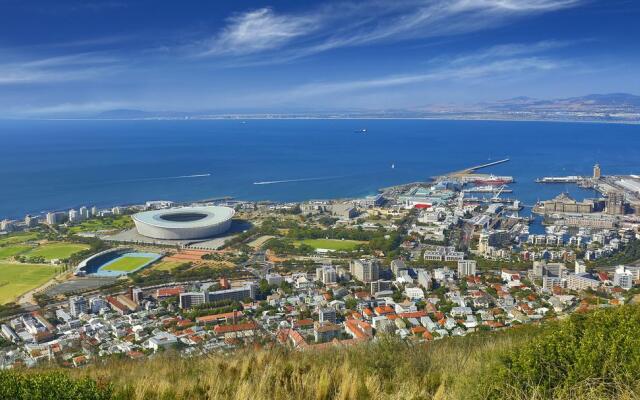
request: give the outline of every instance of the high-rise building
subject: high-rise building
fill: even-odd
[[[625,266],[618,266],[615,271],[613,279],[613,284],[622,288],[626,290],[633,288],[633,273],[625,268]]]
[[[424,269],[419,269],[417,272],[418,283],[427,290],[431,289],[433,284],[432,281],[432,276],[430,272]]]
[[[323,308],[319,309],[319,322],[322,323],[326,322],[330,322],[335,324],[337,319],[337,314],[335,309],[330,307],[325,307],[327,308]]]
[[[79,213],[82,219],[88,219],[90,216],[89,210],[86,206],[82,206],[79,210]]]
[[[0,231],[11,232],[15,229],[15,225],[14,225],[13,221],[5,219],[6,220],[1,221],[0,224]]]
[[[337,277],[336,270],[331,266],[323,266],[316,268],[316,281],[319,281],[326,285],[327,284],[336,283]]]
[[[107,302],[104,298],[100,297],[94,297],[89,300],[89,305],[91,313],[96,314],[97,314],[103,309],[108,309],[109,307]]]
[[[77,210],[73,209],[70,209],[68,213],[69,222],[74,223],[74,222],[78,222],[81,218],[80,219],[80,214]]]
[[[38,218],[30,215],[26,215],[24,221],[26,226],[29,227],[35,227],[38,223]]]
[[[46,217],[47,225],[56,225],[60,223],[64,218],[67,214],[63,212],[48,212]]]
[[[601,178],[601,168],[599,164],[597,163],[596,163],[593,168],[593,179],[595,179],[597,180]]]
[[[476,274],[476,270],[477,262],[474,260],[460,260],[462,261],[458,261],[458,277],[461,278],[465,276],[471,275],[475,275]]]
[[[608,192],[607,195],[605,210],[606,213],[612,215],[625,215],[625,197],[623,193],[619,192]]]
[[[98,215],[98,210],[96,206],[92,206],[94,207],[91,207],[91,216],[94,217]]]
[[[366,283],[379,279],[379,265],[377,260],[366,260],[363,259],[359,260],[353,260],[350,265],[351,269],[351,273],[354,277],[363,282]]]
[[[78,317],[82,313],[87,312],[87,303],[84,297],[80,296],[73,296],[69,298],[69,308],[71,316]]]

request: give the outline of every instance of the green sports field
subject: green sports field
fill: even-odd
[[[300,241],[295,242],[297,243],[303,243],[316,249],[341,250],[353,250],[359,245],[366,243],[362,241],[349,240],[327,239],[307,239]]]
[[[42,257],[47,260],[61,259],[65,259],[78,252],[88,249],[90,246],[84,244],[70,243],[55,242],[43,244],[24,254],[26,257]]]
[[[57,267],[47,265],[21,264],[0,262],[0,304],[4,304],[13,301],[19,296],[27,292],[44,284],[56,274]]]
[[[39,238],[39,234],[35,232],[25,232],[23,233],[17,233],[6,235],[0,236],[0,246],[28,242],[26,241],[35,240]]]
[[[0,247],[0,259],[8,259],[15,256],[26,252],[33,248],[31,246],[18,244],[20,245],[11,245]]]
[[[159,262],[154,264],[153,267],[154,270],[169,271],[170,271],[176,268],[181,265],[183,265],[187,263],[186,261],[161,261]]]
[[[156,257],[137,257],[129,256],[131,257],[124,256],[105,266],[100,270],[107,271],[129,272],[139,268],[152,260]]]

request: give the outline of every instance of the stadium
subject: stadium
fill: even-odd
[[[230,228],[232,219],[235,212],[232,208],[216,206],[199,206],[147,211],[135,214],[132,217],[139,234],[151,238],[167,240],[185,240],[210,238],[225,232]]]
[[[153,263],[162,257],[162,254],[136,252],[134,249],[121,247],[107,250],[96,254],[82,261],[76,268],[75,274],[78,276],[92,275],[93,276],[108,276],[115,277],[128,274],[139,270]]]

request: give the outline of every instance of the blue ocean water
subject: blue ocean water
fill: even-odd
[[[547,175],[590,175],[594,163],[600,162],[604,174],[623,174],[640,173],[640,125],[528,122],[403,120],[320,120],[106,121],[0,121],[0,218],[20,218],[25,214],[76,207],[83,205],[103,207],[161,199],[182,201],[228,196],[240,199],[282,201],[359,196],[374,193],[380,187],[421,180],[439,174],[506,157],[512,161],[481,172],[515,176],[514,195],[529,204],[567,191],[579,198],[593,194],[570,185],[543,185],[534,183],[535,178]],[[259,185],[253,182],[293,181]]]

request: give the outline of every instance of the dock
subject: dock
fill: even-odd
[[[449,173],[444,176],[454,176],[469,175],[479,170],[508,162],[510,159],[508,158],[503,159],[487,163],[474,166],[461,170]]]

